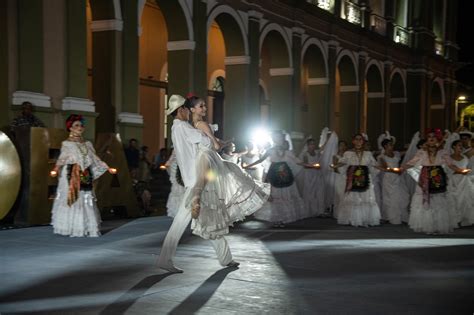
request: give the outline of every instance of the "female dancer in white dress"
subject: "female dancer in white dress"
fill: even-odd
[[[405,187],[405,183],[399,172],[401,157],[400,152],[394,151],[393,140],[390,138],[386,138],[381,142],[382,152],[378,159],[379,166],[383,169],[386,170],[381,178],[382,182],[382,187],[381,191],[382,199],[381,215],[383,220],[387,220],[392,224],[400,224],[408,221],[409,194]]]
[[[380,210],[377,204],[372,180],[378,171],[375,159],[370,151],[364,151],[365,138],[360,134],[356,134],[353,138],[352,143],[354,148],[350,151],[346,151],[336,166],[339,167],[343,165],[347,165],[346,178],[346,185],[345,192],[337,210],[338,214],[338,223],[346,225],[349,224],[355,226],[374,226],[380,224]]]
[[[89,141],[85,141],[82,137],[84,130],[84,118],[80,115],[70,115],[66,121],[66,126],[70,134],[68,139],[62,142],[61,152],[54,168],[51,172],[51,176],[59,175],[59,179],[56,197],[54,201],[52,212],[52,224],[54,229],[54,233],[74,237],[81,237],[85,236],[94,237],[100,236],[100,226],[101,220],[99,211],[96,204],[96,198],[93,189],[93,181],[98,178],[108,170],[113,174],[115,169],[110,169],[95,153],[95,149]]]
[[[471,169],[468,168],[469,159],[463,153],[463,148],[461,140],[455,140],[451,146],[453,153],[450,157],[453,168],[448,174],[449,178],[449,183],[448,190],[454,200],[457,214],[460,216],[459,221],[462,226],[474,225],[474,183],[471,181],[472,175]]]
[[[249,168],[268,160],[268,168],[266,171],[266,179],[271,185],[271,196],[267,203],[258,211],[254,215],[257,219],[273,223],[275,227],[284,227],[286,223],[293,222],[306,217],[304,202],[299,193],[295,183],[295,178],[301,170],[302,163],[292,152],[288,150],[288,145],[284,138],[283,132],[274,132],[272,135],[274,146],[266,152],[262,158],[246,167]]]
[[[215,137],[209,126],[204,120],[207,110],[205,103],[200,97],[192,96],[185,101],[185,106],[191,109],[193,126],[205,133],[211,140],[215,150],[202,146],[198,146],[196,181],[187,203],[191,209],[193,219],[191,227],[194,234],[198,235],[205,239],[214,239],[229,233],[229,228],[234,222],[242,220],[262,207],[270,195],[270,185],[256,182],[236,164],[222,159],[216,151],[227,144]]]
[[[306,140],[305,147],[298,158],[306,164],[312,165],[309,167],[305,167],[300,175],[298,179],[300,182],[300,189],[301,195],[304,201],[306,210],[305,217],[322,216],[325,212],[325,202],[324,198],[325,194],[325,187],[323,174],[321,170],[321,151],[316,149],[316,141],[311,138]]]
[[[171,185],[171,189],[168,197],[166,206],[167,208],[167,215],[174,218],[178,212],[181,201],[185,192],[184,184],[177,164],[176,158],[174,150],[165,165],[168,172]]]
[[[430,234],[440,234],[452,232],[457,226],[457,215],[455,211],[453,201],[447,191],[447,184],[446,171],[450,162],[445,151],[441,150],[442,132],[438,129],[428,129],[425,148],[418,151],[414,157],[404,165],[402,165],[401,172],[412,167],[421,166],[421,171],[412,173],[415,177],[415,179],[418,184],[412,198],[410,207],[409,226],[416,232],[422,232]]]
[[[343,165],[337,167],[339,160],[341,160],[348,147],[346,142],[343,140],[338,141],[338,150],[337,154],[333,156],[333,160],[332,167],[334,171],[335,176],[334,185],[335,189],[334,194],[333,213],[333,217],[337,219],[338,217],[338,207],[340,202],[343,198],[345,190],[346,184],[346,171],[347,167]]]

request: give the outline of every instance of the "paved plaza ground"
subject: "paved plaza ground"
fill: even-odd
[[[371,228],[357,228],[337,225],[334,219],[307,219],[278,230],[258,221],[247,221],[234,228],[228,238],[235,259],[242,263],[240,268],[220,268],[210,243],[186,232],[178,249],[175,264],[185,270],[183,274],[164,273],[155,267],[161,244],[171,223],[171,219],[166,217],[150,217],[123,221],[106,221],[103,226],[104,234],[101,238],[71,238],[54,235],[50,226],[34,227],[0,231],[1,250],[0,299],[0,314],[7,314],[283,314],[474,314],[474,227],[462,228],[447,236],[436,236],[414,233],[406,226],[385,225]]]

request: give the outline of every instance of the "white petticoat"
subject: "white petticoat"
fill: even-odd
[[[198,235],[205,239],[214,239],[222,235],[228,234],[230,226],[235,222],[242,220],[262,207],[270,195],[270,185],[253,180],[251,176],[244,172],[239,166],[234,163],[223,160],[216,152],[204,147],[200,147],[197,159],[197,174],[198,182],[194,188],[201,189],[199,179],[208,178],[202,192],[200,202],[201,210],[198,219],[193,219],[191,227],[194,234]],[[186,207],[190,209],[193,196],[192,192],[187,199]]]
[[[81,191],[79,193],[79,197],[74,204],[72,204],[70,208],[67,204],[67,195],[58,193],[53,206],[52,215],[52,224],[54,229],[54,233],[57,234],[74,237],[82,237],[86,236],[93,237],[97,237],[101,235],[100,230],[100,226],[101,220],[99,211],[96,205],[96,201],[95,197],[91,191]]]
[[[409,225],[415,232],[434,233],[442,234],[451,232],[458,226],[457,221],[458,216],[455,210],[452,198],[446,193],[431,194],[428,202],[423,203],[423,196],[421,188],[418,185],[413,196],[410,209],[411,209],[409,220]]]
[[[338,224],[357,226],[365,226],[363,227],[379,225],[381,217],[380,210],[377,204],[373,186],[371,183],[369,187],[365,192],[352,192],[344,193],[337,209]]]

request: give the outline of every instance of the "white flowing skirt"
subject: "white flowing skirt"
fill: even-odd
[[[408,221],[408,210],[410,198],[405,186],[405,182],[401,175],[390,173],[385,173],[382,180],[382,206],[381,210],[382,214],[382,219],[387,220],[392,224],[400,224]]]
[[[267,200],[270,194],[270,185],[256,181],[236,164],[223,160],[216,152],[206,148],[200,147],[197,159],[197,182],[193,189],[202,190],[200,202],[201,209],[199,217],[193,220],[191,226],[193,233],[207,239],[214,239],[229,233],[229,227],[260,209]],[[191,192],[187,199],[186,206],[191,210],[193,200],[195,193]]]
[[[376,200],[373,184],[370,184],[369,188],[364,192],[352,192],[344,193],[337,209],[338,220],[338,224],[358,226],[365,226],[363,227],[379,225],[381,217],[380,210]]]
[[[429,202],[423,202],[423,194],[421,189],[418,185],[413,196],[410,209],[409,226],[416,232],[432,233],[443,234],[451,232],[457,227],[458,216],[455,210],[453,201],[447,193],[430,194]]]
[[[67,204],[67,197],[68,185],[65,172],[64,170],[60,176],[57,195],[54,201],[52,212],[52,224],[55,234],[64,235],[74,237],[82,237],[86,236],[91,237],[96,237],[100,236],[100,226],[101,220],[100,213],[96,204],[96,199],[93,191],[79,191],[79,198],[69,207]]]
[[[301,198],[295,183],[293,183],[290,187],[281,188],[271,187],[271,200],[264,204],[262,208],[254,214],[254,217],[260,220],[271,222],[279,222],[288,223],[296,221],[300,219],[300,215],[305,212],[304,200]]]
[[[304,206],[305,211],[297,217],[300,219],[321,215],[325,213],[325,185],[323,176],[322,171],[313,169],[303,169],[302,174],[300,174],[298,179],[302,180],[301,187],[301,195],[304,201],[305,207]]]
[[[455,205],[457,215],[460,222],[462,226],[468,226],[474,224],[474,184],[471,180],[471,176],[457,174],[450,177],[450,183],[448,189]]]

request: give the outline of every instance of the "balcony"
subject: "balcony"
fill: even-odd
[[[381,35],[385,35],[386,33],[386,22],[385,18],[379,15],[375,14],[371,14],[370,18],[371,30]]]
[[[316,6],[324,10],[333,12],[333,0],[307,0],[307,2]]]
[[[435,52],[437,55],[444,56],[444,44],[442,40],[438,39],[436,39],[435,44]]]
[[[394,25],[394,36],[393,40],[397,43],[398,43],[409,46],[409,36],[410,35],[409,31],[405,28],[398,25]]]
[[[361,25],[361,11],[360,7],[356,4],[348,0],[345,0],[343,4],[343,11],[341,15],[342,18],[345,19],[351,23],[358,25]]]

